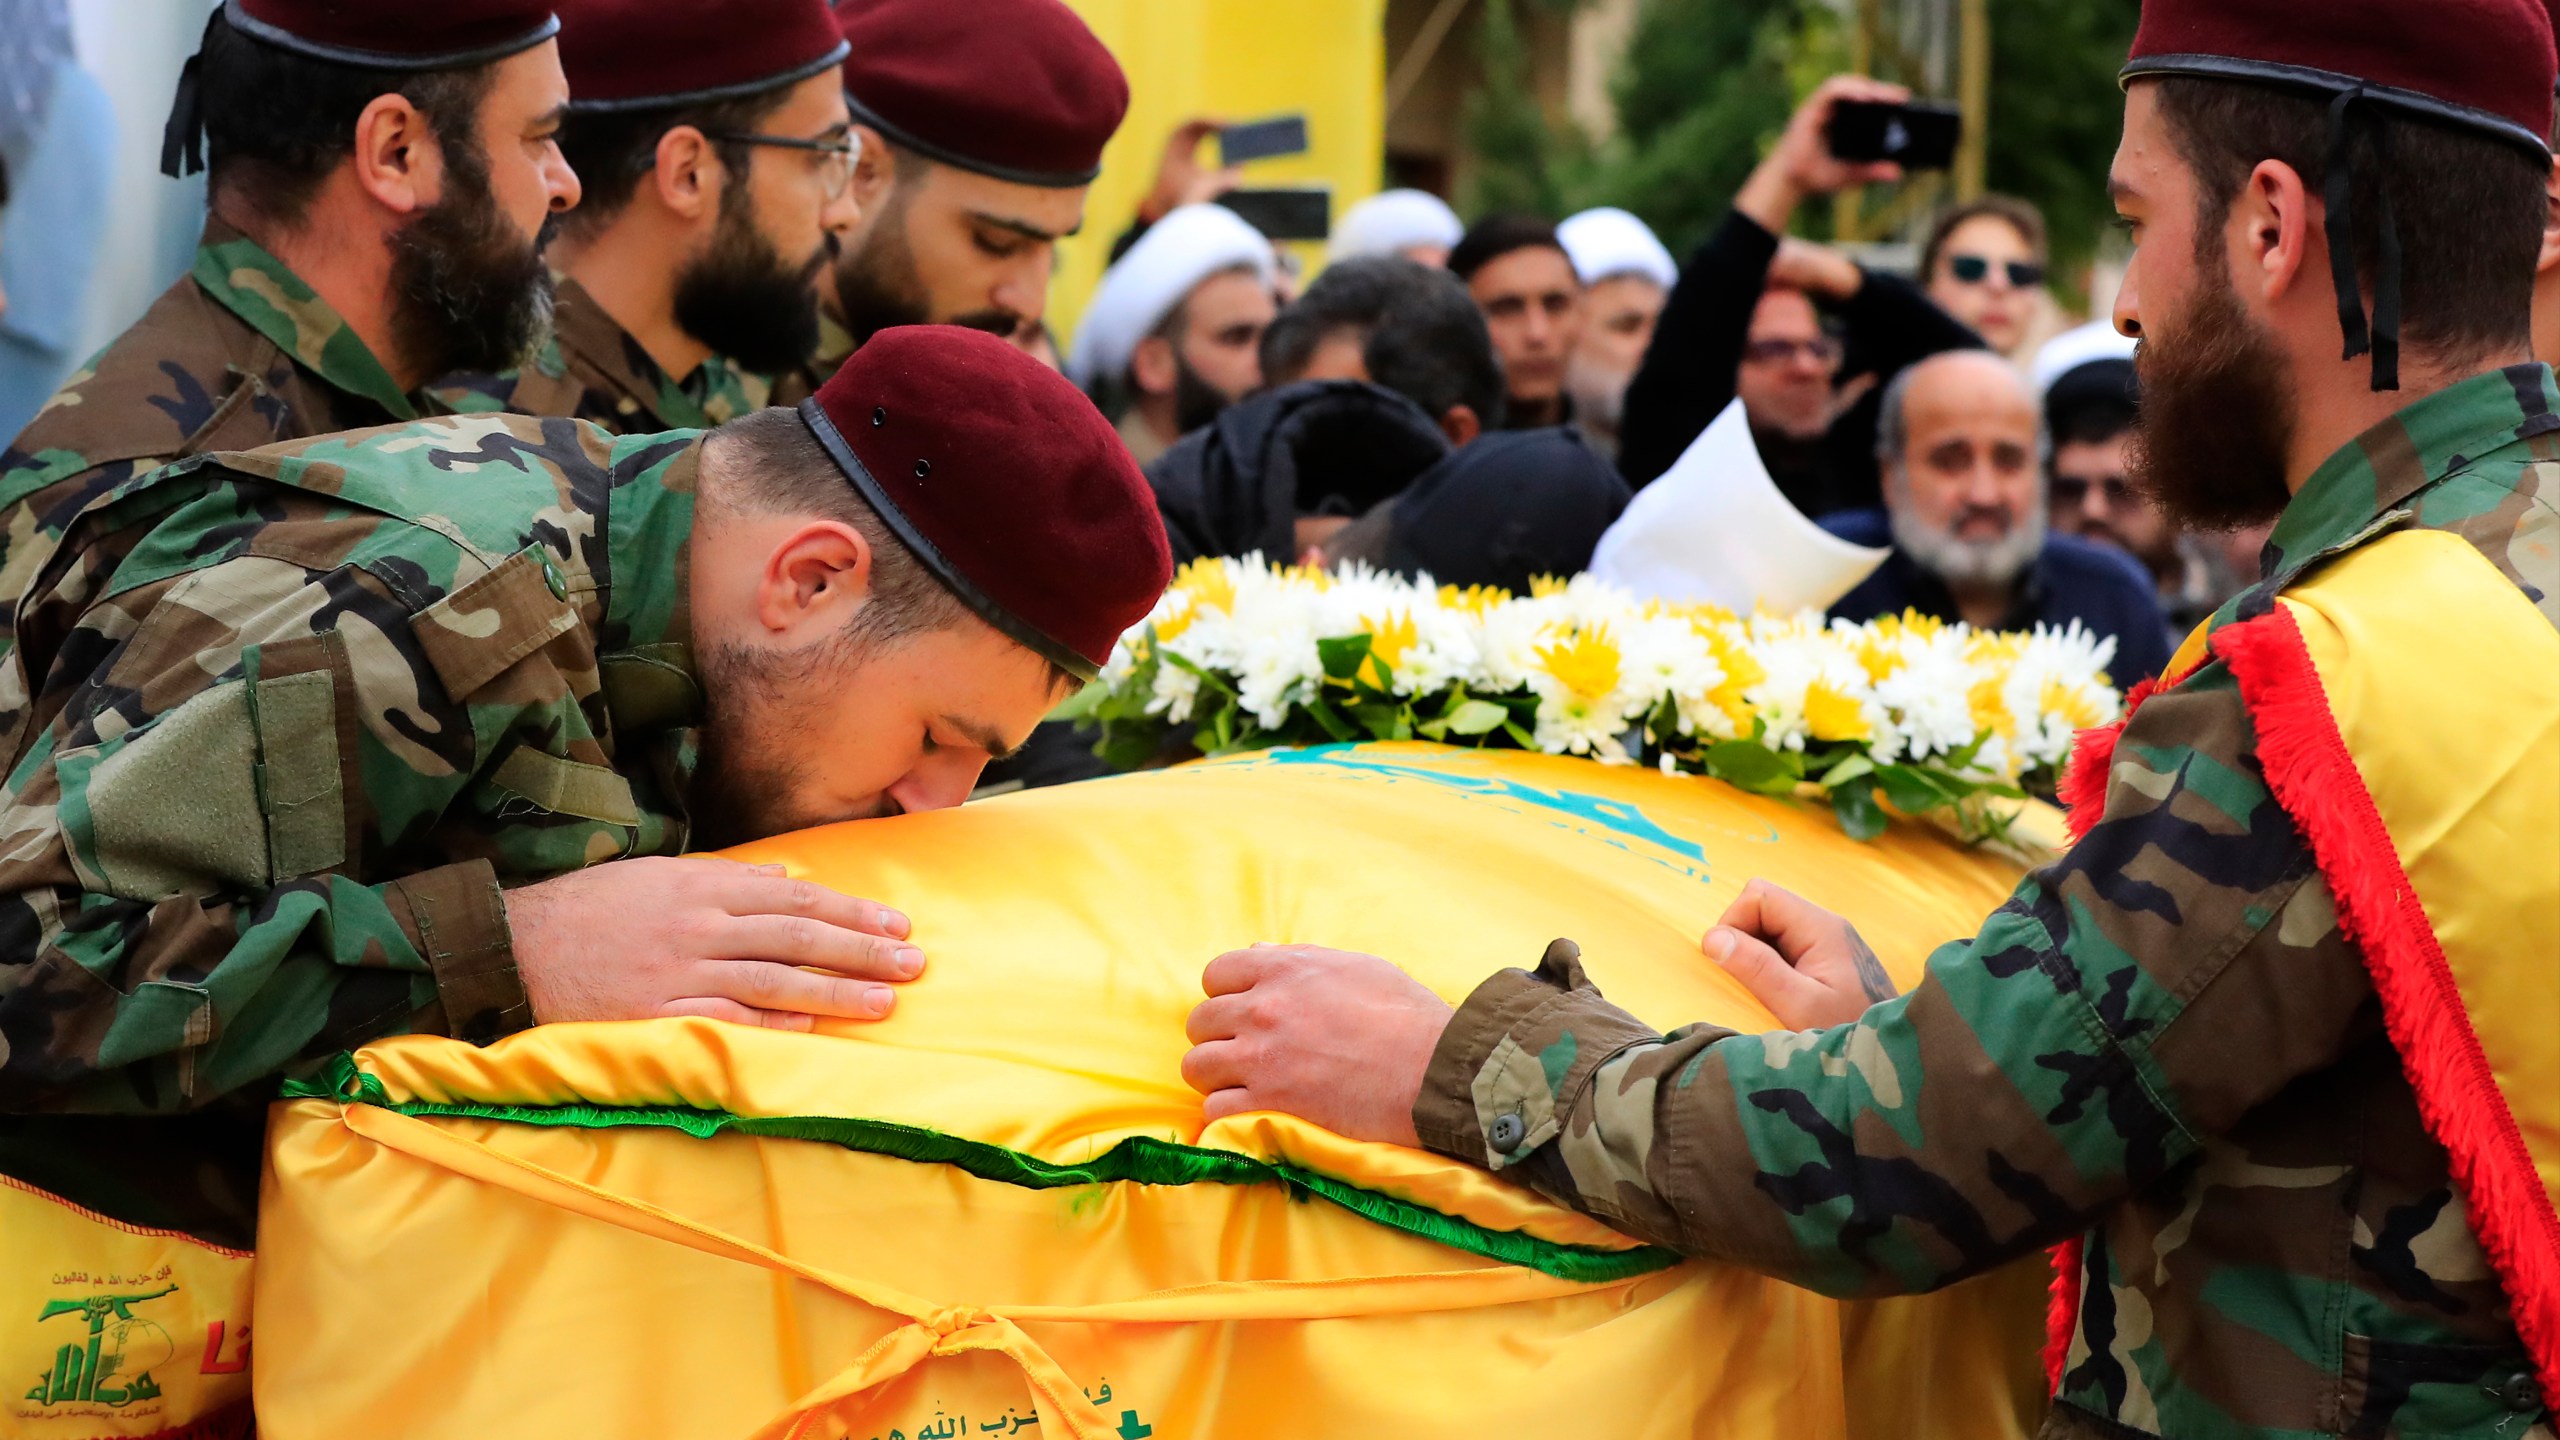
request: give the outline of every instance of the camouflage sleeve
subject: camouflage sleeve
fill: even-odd
[[[418,842],[463,792],[489,736],[505,732],[512,709],[483,695],[455,703],[425,660],[422,620],[366,570],[242,556],[94,603],[41,679],[47,721],[17,758],[0,800],[0,1108],[11,1112],[184,1109],[359,1040],[419,1027],[483,1039],[530,1023],[492,858],[467,856],[364,884],[366,857]]]
[[[2076,1234],[2099,1209],[2166,1174],[2294,1079],[2323,1067],[2379,1026],[2370,986],[2303,843],[2259,780],[2247,715],[2218,665],[2143,706],[2119,743],[2103,819],[2060,861],[2028,877],[1972,940],[1941,947],[1916,990],[1834,1030],[1745,1036],[1703,1025],[1661,1035],[1605,1001],[1562,941],[1534,974],[1511,970],[1486,981],[1461,1008],[1435,1054],[1414,1117],[1425,1145],[1511,1174],[1634,1235],[1842,1296],[1905,1293],[1943,1285]]]

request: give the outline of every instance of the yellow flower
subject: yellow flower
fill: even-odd
[[[1967,663],[1979,666],[1989,666],[2004,671],[2021,658],[2028,636],[2019,632],[1976,631],[1969,639],[1965,656]]]
[[[1804,708],[1807,730],[1814,739],[1825,741],[1859,741],[1873,738],[1872,728],[1859,702],[1845,690],[1828,679],[1818,679],[1807,689]]]
[[[1766,680],[1766,671],[1734,630],[1708,616],[1692,615],[1691,628],[1704,640],[1725,678],[1706,698],[1730,719],[1738,736],[1750,734],[1754,712],[1743,693]]]
[[[1586,706],[1608,697],[1619,688],[1623,655],[1604,625],[1573,628],[1562,640],[1538,648],[1537,656],[1546,673],[1562,685],[1575,705]]]
[[[1542,574],[1531,577],[1531,594],[1533,598],[1550,598],[1560,596],[1566,593],[1569,581],[1553,575]]]
[[[2005,677],[1995,672],[1974,683],[1968,693],[1968,705],[1977,734],[1987,730],[2003,737],[2012,737],[2015,731],[2015,720],[2007,706],[2003,693]]]
[[[1370,651],[1357,678],[1381,690],[1392,690],[1393,672],[1404,656],[1418,641],[1416,624],[1410,612],[1394,612],[1382,621],[1364,617],[1364,627],[1371,638]]]
[[[1203,608],[1214,608],[1233,614],[1236,590],[1233,574],[1226,561],[1219,557],[1202,557],[1182,566],[1174,578],[1172,587],[1191,595],[1193,613]]]
[[[2094,696],[2087,689],[2067,684],[2057,677],[2047,679],[2039,699],[2043,711],[2062,716],[2075,730],[2088,729],[2104,723],[2105,717]]]
[[[1436,596],[1443,609],[1461,612],[1480,618],[1492,609],[1513,599],[1509,592],[1498,587],[1479,585],[1470,586],[1463,589],[1453,585],[1442,585]]]
[[[1855,654],[1871,685],[1884,681],[1905,663],[1905,657],[1899,645],[1902,627],[1889,615],[1864,628],[1856,645]]]

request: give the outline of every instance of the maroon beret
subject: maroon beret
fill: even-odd
[[[1014,182],[1057,188],[1083,186],[1099,173],[1102,151],[1125,115],[1130,97],[1126,78],[1107,48],[1062,0],[840,0],[835,12],[851,53],[846,63],[846,89],[854,117],[900,145],[942,162]]]
[[[778,89],[822,72],[842,60],[848,49],[824,0],[560,0],[560,50],[575,112],[605,112],[714,101]]]
[[[2313,9],[2296,0],[2145,0],[2130,59],[2119,78],[2185,74],[2304,88],[2332,96],[2358,92],[2368,101],[2509,139],[2547,155],[2560,53],[2555,51],[2552,18],[2542,0],[2331,0]]]
[[[233,29],[265,43],[327,61],[391,69],[445,69],[487,64],[525,50],[554,35],[560,27],[551,0],[437,0],[432,4],[385,3],[381,0],[225,0],[223,14]]]
[[[854,486],[938,578],[991,625],[1070,672],[1091,681],[1123,632],[1146,617],[1171,580],[1169,543],[1150,488],[1120,437],[1080,390],[1032,357],[993,335],[952,325],[884,329],[864,344],[799,410],[812,432]]]

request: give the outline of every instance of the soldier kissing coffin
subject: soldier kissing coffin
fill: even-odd
[[[1178,1068],[1205,961],[1253,940],[1310,940],[1389,954],[1449,999],[1568,934],[1612,998],[1664,1029],[1690,1020],[1771,1029],[1767,1013],[1698,953],[1697,935],[1757,875],[1844,910],[1907,986],[1932,946],[1969,931],[2012,888],[2019,866],[1914,823],[1853,840],[1832,811],[1642,767],[1407,742],[1284,748],[782,838],[737,853],[907,910],[934,963],[886,1023],[789,1034],[695,1020],[541,1027],[490,1046],[401,1038],[352,1053],[275,1109],[255,1286],[258,1433],[270,1440],[385,1434],[489,1440],[579,1433],[637,1437],[1233,1437],[1605,1434],[1621,1437],[2003,1436],[2033,1428],[2044,1267],[2030,1263],[1921,1299],[1846,1305],[1726,1266],[1683,1262],[1471,1167],[1258,1114],[1206,1124]]]

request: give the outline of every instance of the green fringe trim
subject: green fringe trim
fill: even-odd
[[[1652,1273],[1679,1263],[1677,1253],[1657,1246],[1617,1250],[1549,1241],[1522,1232],[1493,1229],[1295,1165],[1144,1137],[1126,1138],[1091,1160],[1071,1166],[920,1127],[868,1119],[817,1116],[757,1117],[677,1106],[548,1106],[391,1101],[378,1079],[358,1069],[352,1055],[341,1054],[308,1079],[287,1082],[282,1097],[330,1099],[382,1108],[417,1117],[469,1118],[530,1125],[601,1129],[637,1126],[673,1129],[701,1139],[724,1133],[815,1142],[917,1163],[949,1165],[977,1178],[1036,1190],[1116,1183],[1285,1185],[1296,1198],[1320,1197],[1378,1224],[1468,1253],[1577,1282],[1610,1283]]]

